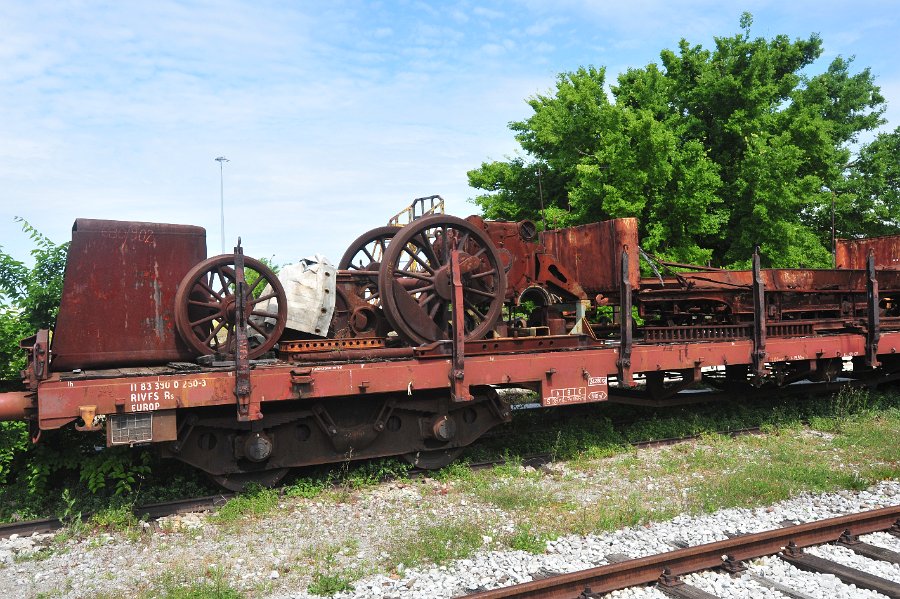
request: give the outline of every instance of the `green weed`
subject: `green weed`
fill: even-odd
[[[307,590],[310,594],[325,596],[331,596],[337,593],[351,589],[351,581],[344,572],[328,573],[316,572]]]
[[[526,523],[519,523],[516,527],[508,542],[509,547],[515,550],[521,550],[536,554],[540,554],[546,552],[546,541],[550,538],[546,534],[535,532],[531,525]]]
[[[397,540],[393,549],[390,553],[393,563],[409,566],[425,562],[439,565],[454,560],[461,559],[470,555],[483,545],[482,526],[474,522],[460,520],[427,525],[416,530],[409,531],[409,536]]]
[[[268,514],[277,506],[279,499],[278,491],[274,489],[267,489],[256,487],[247,490],[231,499],[210,517],[210,521],[222,523],[233,523],[245,517],[258,517]]]
[[[233,587],[228,583],[225,569],[217,566],[209,566],[199,581],[196,574],[186,569],[180,568],[167,572],[152,582],[151,588],[139,594],[139,599],[242,599],[245,595]]]
[[[301,478],[290,485],[283,488],[284,495],[288,497],[299,497],[309,499],[315,498],[320,495],[326,490],[328,485],[325,481],[308,478]]]

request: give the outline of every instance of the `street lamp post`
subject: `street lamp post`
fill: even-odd
[[[221,156],[214,159],[216,161],[220,163],[220,205],[221,227],[221,238],[222,254],[226,254],[225,233],[224,206],[224,186],[223,167],[223,163],[230,161],[226,157]]]

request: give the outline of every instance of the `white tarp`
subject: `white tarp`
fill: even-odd
[[[316,255],[301,260],[297,263],[284,266],[279,270],[278,277],[285,290],[288,306],[286,327],[292,329],[324,337],[327,335],[335,306],[336,284],[336,269],[322,256]],[[268,300],[272,307],[267,306],[264,310],[274,312],[277,304],[274,300]],[[268,286],[263,294],[270,292]]]

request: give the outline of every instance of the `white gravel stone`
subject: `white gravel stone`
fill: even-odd
[[[858,555],[848,548],[840,546],[827,545],[825,546],[812,547],[805,550],[809,554],[824,558],[842,565],[860,570],[900,584],[900,565],[871,559]]]
[[[860,540],[864,542],[890,550],[895,552],[900,553],[900,538],[894,536],[890,534],[882,532],[877,532],[866,535],[860,536]]]
[[[423,502],[423,498],[441,493],[448,483],[429,482],[388,484],[350,496],[344,501],[298,501],[293,511],[289,502],[281,513],[235,529],[226,529],[209,523],[205,514],[187,514],[167,519],[164,525],[135,542],[121,535],[101,533],[90,539],[51,544],[54,535],[37,535],[0,540],[0,597],[28,597],[51,592],[65,598],[92,596],[100,593],[127,595],[180,566],[186,570],[192,581],[197,577],[210,580],[210,568],[223,568],[228,583],[254,597],[265,596],[260,589],[275,589],[267,596],[273,599],[308,598],[309,572],[323,563],[310,564],[310,559],[320,559],[330,542],[341,545],[332,557],[340,568],[364,569],[388,557],[379,541],[398,529],[398,522],[428,523],[479,516],[504,521],[504,512],[488,506],[445,502]],[[710,515],[676,517],[669,521],[596,535],[562,537],[547,543],[547,552],[537,555],[521,551],[490,551],[511,528],[484,534],[482,550],[471,557],[441,566],[398,567],[392,576],[379,574],[356,581],[351,591],[336,595],[341,599],[377,597],[399,599],[435,599],[530,581],[538,574],[571,572],[607,563],[607,556],[618,554],[639,557],[672,550],[671,543],[678,541],[694,545],[725,539],[728,533],[759,532],[777,527],[784,521],[807,522],[900,503],[900,482],[887,481],[865,491],[800,496],[766,508],[722,510]],[[849,587],[832,578],[803,573],[772,557],[751,563],[751,571],[816,597],[875,598],[878,594]],[[731,578],[714,572],[687,576],[690,583],[723,597],[779,597],[777,593],[761,587],[747,577]],[[849,565],[862,558],[840,547],[823,547],[808,550]],[[650,586],[608,594],[618,599],[659,599],[665,595]],[[864,541],[900,552],[900,540],[882,533],[865,536]],[[883,563],[872,573],[900,582],[900,569]],[[28,556],[49,546],[49,556],[31,560]]]
[[[768,579],[813,597],[826,597],[836,599],[883,599],[882,595],[873,591],[857,588],[852,585],[846,585],[832,575],[825,575],[806,572],[795,568],[786,562],[776,557],[768,557],[755,560],[751,566],[751,571]]]

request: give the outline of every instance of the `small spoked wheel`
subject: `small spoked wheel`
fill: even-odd
[[[385,252],[391,241],[402,228],[394,226],[382,226],[368,231],[353,241],[338,263],[338,269],[352,271],[356,274],[358,295],[375,309],[381,307],[381,299],[378,287],[378,275]],[[363,273],[372,273],[367,275]]]
[[[506,274],[499,252],[490,239],[479,229],[464,219],[443,215],[436,215],[422,218],[406,226],[394,236],[385,253],[380,271],[378,283],[386,318],[398,333],[410,343],[421,344],[451,338],[453,291],[450,254],[457,252],[462,290],[466,341],[481,339],[492,329],[501,315],[506,289]]]
[[[216,354],[228,357],[234,355],[235,329],[238,320],[234,256],[226,254],[207,259],[190,270],[181,282],[175,296],[176,329],[186,344],[202,355]],[[246,284],[245,301],[249,308],[247,335],[250,340],[249,359],[258,357],[273,347],[283,333],[287,318],[287,303],[283,286],[274,272],[258,260],[244,256],[244,273]]]

